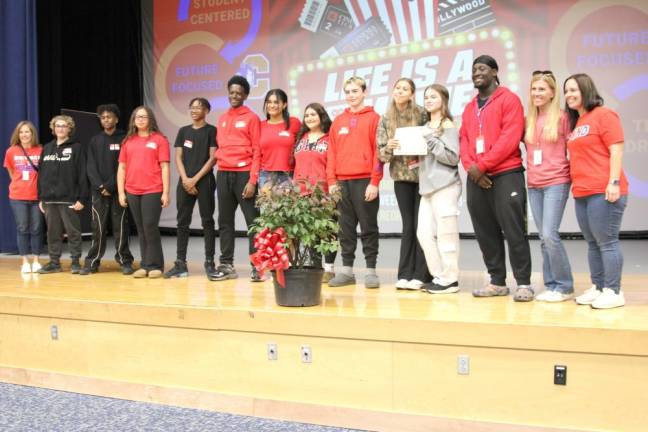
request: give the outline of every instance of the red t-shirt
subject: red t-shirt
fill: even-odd
[[[9,187],[9,198],[13,200],[23,200],[34,201],[38,200],[37,185],[38,172],[33,168],[25,156],[19,145],[12,145],[6,150],[4,161],[4,167],[13,171],[13,175]],[[42,151],[42,146],[34,146],[25,150],[34,165],[39,166],[40,159]]]
[[[609,182],[610,164],[610,153],[609,148],[612,144],[624,143],[624,134],[618,114],[614,111],[606,107],[598,107],[579,117],[575,128],[570,135],[567,142],[570,158],[570,169],[572,181],[572,194],[575,198],[604,193]],[[622,169],[620,177],[620,195],[628,195],[628,183]]]
[[[294,155],[295,161],[294,178],[295,182],[306,181],[313,185],[319,184],[328,193],[328,187],[326,174],[327,158],[327,153],[329,145],[329,134],[322,135],[316,142],[309,143],[309,135],[307,132],[296,145]]]
[[[300,121],[294,117],[290,117],[290,126],[286,131],[285,127],[285,123],[271,124],[266,120],[261,122],[260,131],[261,169],[267,171],[292,171],[293,168],[290,162],[297,134],[301,126]]]
[[[162,174],[160,162],[169,162],[170,158],[170,146],[168,141],[165,136],[159,133],[154,133],[147,137],[143,137],[136,135],[129,138],[123,143],[119,157],[119,162],[126,164],[126,173],[125,186],[126,192],[135,195],[140,195],[163,192]]]
[[[569,168],[569,160],[567,159],[566,140],[569,133],[569,122],[566,114],[561,113],[558,126],[558,134],[556,142],[549,142],[544,137],[544,129],[547,115],[543,114],[539,114],[536,121],[535,135],[532,143],[525,139],[527,157],[527,183],[529,188],[541,188],[549,186],[568,183],[571,181]]]

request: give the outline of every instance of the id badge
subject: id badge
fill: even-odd
[[[27,170],[23,171],[22,172],[22,180],[27,181],[28,181],[30,176],[29,175],[29,171],[25,171]]]
[[[479,154],[483,153],[485,149],[485,146],[484,137],[480,135],[480,136],[477,137],[476,142],[476,153]]]
[[[541,165],[542,161],[542,150],[540,149],[538,149],[533,151],[533,165]]]

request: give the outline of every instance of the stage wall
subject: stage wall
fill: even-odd
[[[145,99],[155,108],[162,131],[173,141],[179,127],[190,122],[187,107],[189,99],[199,96],[208,97],[213,107],[208,119],[212,124],[227,107],[226,80],[235,73],[246,75],[253,87],[247,104],[261,115],[263,97],[268,89],[278,87],[288,91],[290,113],[301,118],[304,106],[313,101],[323,102],[333,117],[345,107],[341,85],[347,76],[359,75],[368,79],[368,101],[381,115],[387,107],[393,82],[401,76],[411,77],[418,87],[417,101],[422,104],[422,89],[435,81],[450,88],[452,113],[458,117],[474,93],[471,78],[471,63],[476,56],[486,53],[498,59],[502,84],[519,93],[526,106],[530,73],[537,69],[552,69],[560,82],[574,72],[586,72],[593,77],[608,105],[620,113],[626,136],[624,166],[631,184],[631,195],[622,226],[623,231],[648,230],[648,123],[642,103],[648,95],[648,3],[640,0],[614,1],[573,0],[542,2],[527,0],[460,0],[452,2],[424,0],[316,0],[294,1],[248,0],[150,0],[145,6]],[[400,218],[387,166],[381,188],[380,228],[382,233],[401,232]],[[579,232],[571,199],[560,231]],[[163,212],[161,226],[175,227],[175,204]],[[460,232],[473,232],[466,209],[460,219]],[[173,169],[172,199],[178,177]],[[192,227],[200,226],[197,208]],[[237,229],[246,228],[241,217],[237,222]],[[530,231],[536,231],[530,213]]]

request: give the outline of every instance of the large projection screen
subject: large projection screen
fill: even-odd
[[[626,136],[624,167],[630,182],[630,196],[621,231],[648,231],[648,120],[644,103],[648,97],[648,1],[574,0],[540,2],[533,0],[392,0],[146,0],[145,5],[144,85],[146,103],[154,108],[162,130],[172,143],[180,126],[190,123],[187,107],[191,98],[201,96],[209,99],[213,108],[207,119],[212,125],[227,107],[226,82],[234,73],[246,76],[253,86],[247,104],[262,116],[262,102],[267,90],[278,87],[287,90],[291,114],[301,118],[304,106],[313,101],[324,103],[332,118],[344,108],[342,82],[351,75],[364,76],[368,83],[368,102],[382,115],[389,103],[392,84],[401,76],[412,78],[417,86],[417,102],[422,103],[422,88],[432,83],[443,83],[451,92],[451,111],[458,119],[465,105],[474,94],[471,78],[471,63],[476,56],[487,53],[498,59],[501,83],[519,94],[526,106],[531,71],[551,69],[561,83],[571,73],[586,72],[593,77],[608,106],[620,112]],[[401,221],[387,166],[381,187],[380,233],[401,233]],[[579,233],[572,199],[569,200],[561,228],[564,233]],[[161,227],[176,227],[174,202],[162,215]],[[474,232],[464,204],[460,218],[461,233]],[[196,209],[191,227],[199,228],[201,222]],[[178,177],[173,168],[172,201]],[[529,232],[537,232],[529,211]],[[239,214],[237,229],[246,229]]]

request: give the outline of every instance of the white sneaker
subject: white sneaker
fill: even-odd
[[[621,291],[617,294],[611,289],[607,288],[603,288],[602,293],[595,299],[591,305],[592,308],[599,309],[608,309],[613,308],[620,307],[625,305],[625,299],[623,294]]]
[[[32,263],[31,267],[31,271],[34,273],[38,273],[38,272],[42,267],[42,265],[38,262],[34,262],[36,263]]]
[[[591,285],[593,286],[587,290],[582,294],[575,299],[576,303],[583,305],[590,305],[601,295],[601,291],[598,290],[595,285]]]
[[[21,273],[31,273],[32,271],[31,267],[29,263],[23,263],[21,267]]]
[[[553,291],[547,290],[546,290],[535,296],[536,301],[546,301],[546,297]]]
[[[406,286],[406,289],[413,290],[420,290],[420,289],[423,284],[423,282],[419,280],[415,279],[413,279],[408,282]]]
[[[396,282],[395,287],[398,289],[407,289],[408,287],[409,281],[405,279],[400,279]]]
[[[560,291],[546,291],[541,294],[545,294],[543,300],[543,301],[552,303],[556,303],[565,301],[573,298],[575,294],[571,293],[567,294],[559,292]]]

